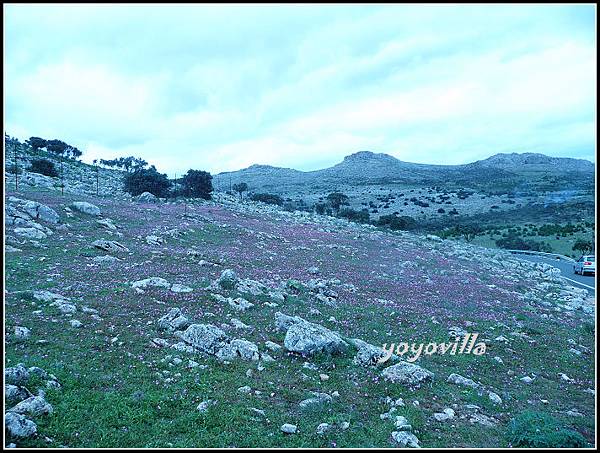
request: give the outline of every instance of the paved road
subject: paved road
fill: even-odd
[[[560,261],[553,258],[535,255],[515,254],[514,256],[520,259],[541,263],[547,263],[561,270],[562,276],[568,279],[570,283],[574,286],[586,289],[593,295],[595,295],[595,275],[588,275],[582,276],[573,272],[573,263],[562,259]]]

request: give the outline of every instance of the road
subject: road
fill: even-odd
[[[559,260],[552,258],[535,255],[515,254],[514,256],[520,259],[540,263],[547,263],[561,270],[561,275],[567,279],[574,286],[585,289],[593,295],[595,295],[595,275],[587,275],[583,276],[578,274],[574,274],[573,269],[573,263],[563,259]]]

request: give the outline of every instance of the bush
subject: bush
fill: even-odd
[[[548,243],[531,240],[527,240],[522,238],[516,234],[512,233],[500,239],[496,240],[496,245],[501,248],[507,249],[518,250],[526,250],[546,252],[552,253],[552,247]]]
[[[385,226],[393,230],[409,230],[415,226],[415,221],[411,216],[382,215],[377,222],[377,225],[381,226]]]
[[[579,432],[561,427],[558,421],[549,415],[532,411],[525,411],[510,422],[508,428],[508,433],[509,441],[513,447],[536,448],[585,448],[587,444],[586,440]]]
[[[205,171],[193,170],[189,170],[182,178],[183,192],[185,196],[207,199],[207,200],[211,199],[211,194],[213,190],[212,183],[212,175]]]
[[[339,217],[343,217],[348,219],[348,220],[360,223],[368,223],[370,218],[369,214],[367,210],[358,211],[350,208],[346,208],[339,211]]]
[[[283,200],[280,196],[273,194],[263,193],[260,193],[256,194],[252,194],[249,198],[253,201],[257,201],[269,204],[273,204],[275,205],[282,206],[284,201]]]
[[[131,173],[126,174],[123,179],[124,183],[124,190],[134,196],[139,195],[144,192],[149,192],[158,197],[166,197],[168,190],[171,186],[171,183],[165,174],[160,174],[153,165],[150,169],[138,169]]]
[[[59,176],[58,172],[55,167],[54,163],[49,160],[45,159],[36,159],[31,161],[31,166],[29,171],[36,173],[42,174],[46,176],[55,177]]]

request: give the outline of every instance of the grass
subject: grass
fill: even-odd
[[[120,227],[121,238],[97,226],[94,218],[82,215],[66,218],[63,206],[78,198],[32,191],[18,195],[52,205],[71,226],[65,233],[57,231],[46,240],[47,249],[24,243],[22,252],[6,255],[6,331],[20,324],[32,330],[32,339],[21,343],[7,338],[5,365],[39,366],[56,375],[63,388],[46,392],[55,412],[49,416],[35,418],[40,436],[17,443],[21,447],[299,447],[392,447],[393,422],[378,417],[389,409],[382,400],[402,397],[407,404],[396,413],[407,417],[424,447],[508,446],[506,433],[510,420],[528,408],[552,414],[563,425],[582,433],[589,442],[594,438],[594,397],[583,390],[594,385],[594,332],[589,319],[564,317],[540,318],[540,313],[555,313],[552,309],[526,306],[496,293],[488,299],[484,290],[497,276],[477,275],[481,298],[471,302],[453,287],[454,272],[463,279],[470,268],[458,259],[428,275],[433,282],[421,300],[409,283],[420,270],[397,274],[397,248],[421,270],[438,252],[421,250],[415,257],[413,239],[393,234],[394,248],[384,249],[385,239],[352,239],[352,235],[324,233],[317,228],[305,227],[316,241],[305,241],[300,230],[247,215],[229,218],[226,210],[209,211],[201,205],[189,207],[211,218],[210,222],[180,216],[180,206],[158,205],[145,210],[143,222],[130,206],[89,197]],[[300,316],[348,336],[379,345],[393,341],[448,341],[448,328],[455,324],[480,333],[490,347],[485,355],[425,356],[418,363],[435,373],[434,383],[414,390],[380,380],[380,369],[353,366],[352,355],[305,358],[283,352],[270,353],[277,360],[260,372],[254,362],[221,363],[214,359],[151,346],[151,338],[176,339],[157,331],[155,322],[172,307],[179,307],[192,321],[223,325],[235,317],[254,328],[250,331],[226,330],[232,338],[247,338],[264,351],[265,340],[283,344],[284,334],[275,330],[274,311]],[[357,292],[341,292],[337,306],[319,305],[305,284],[298,285],[297,293],[274,309],[265,305],[269,297],[242,295],[256,305],[246,312],[237,312],[201,291],[225,268],[234,268],[241,277],[253,277],[253,272],[306,282],[310,277],[301,273],[317,260],[327,279],[332,274],[358,287]],[[117,240],[132,250],[121,263],[90,267],[90,256],[105,254],[89,246],[98,237]],[[45,289],[63,294],[77,304],[78,312],[69,317],[19,291]],[[193,293],[177,294],[156,287],[138,295],[129,282],[155,275],[194,287]],[[445,382],[451,372],[475,379],[498,393],[505,403],[498,408],[485,395]],[[474,403],[499,421],[493,428],[470,424],[463,407]],[[303,412],[297,404],[315,391],[340,394],[332,402]],[[159,247],[148,246],[142,237],[176,227],[187,233]],[[202,266],[186,252],[191,247],[222,263],[222,267]],[[457,417],[449,422],[435,422],[431,416],[447,407],[457,407]],[[579,359],[567,351],[569,338],[591,350]],[[285,435],[279,429],[284,422],[298,425],[298,434]],[[537,374],[536,385],[526,386],[517,379],[528,373]],[[218,401],[204,414],[195,410],[200,402],[210,399]],[[314,432],[320,423],[332,423],[333,429],[320,436]],[[575,406],[586,415],[575,419],[562,414]],[[98,310],[99,321],[80,311],[83,305]],[[240,231],[241,226],[275,235],[271,238]],[[559,370],[568,374],[577,384],[566,384],[556,377]],[[189,358],[207,366],[206,370],[186,367]],[[81,319],[85,327],[77,330],[69,326],[69,319]],[[348,250],[323,247],[334,242],[347,246]],[[248,396],[236,390],[246,384],[253,390]],[[315,251],[294,250],[291,245],[311,246]],[[391,300],[389,307],[374,302],[375,297]],[[494,340],[499,334],[509,338],[508,346]],[[183,363],[174,366],[167,356],[180,357]],[[351,427],[343,431],[338,424],[348,421]],[[266,411],[264,417],[253,412],[252,407]],[[303,367],[308,360],[317,370]],[[324,382],[319,377],[323,372],[330,377]],[[276,238],[286,234],[287,244]],[[501,356],[504,366],[492,359]],[[321,314],[309,314],[316,307]]]

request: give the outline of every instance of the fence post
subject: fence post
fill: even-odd
[[[61,174],[61,195],[64,195],[64,175],[63,158],[61,154],[60,158]]]
[[[17,148],[18,147],[14,146],[14,158],[15,164],[14,162],[15,180],[15,191],[18,191],[18,157]]]

